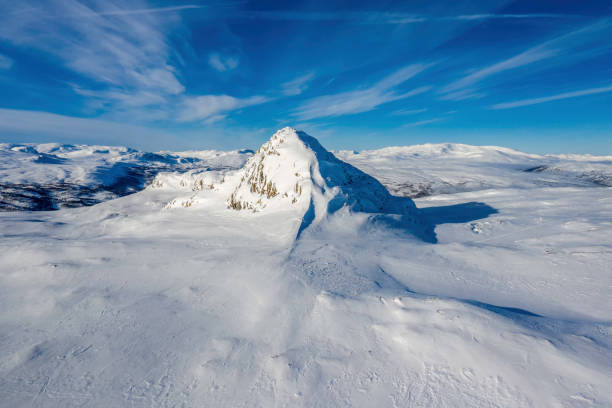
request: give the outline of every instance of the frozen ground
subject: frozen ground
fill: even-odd
[[[31,210],[50,210],[91,205],[141,190],[161,171],[183,172],[192,169],[238,169],[250,155],[249,150],[226,152],[208,151],[171,153],[167,152],[149,153],[121,147],[74,145],[48,143],[46,144],[0,144],[0,211]]]
[[[256,153],[243,170],[192,171],[158,175],[150,188],[93,206],[40,212],[5,212],[0,214],[0,405],[8,407],[106,407],[275,406],[606,407],[612,405],[612,338],[612,190],[608,186],[612,158],[531,156],[505,149],[447,145],[421,146],[360,153],[338,152],[338,156],[367,173],[338,163],[314,143],[286,130],[263,151]],[[394,203],[367,174],[373,175],[397,193],[414,194],[413,185],[431,185],[426,197]],[[250,203],[246,210],[228,209],[232,192],[237,202]],[[597,174],[595,182],[584,175]]]

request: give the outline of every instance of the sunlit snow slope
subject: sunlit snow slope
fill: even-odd
[[[542,155],[528,154],[507,148],[491,146],[473,146],[457,144],[427,144],[402,147],[391,147],[363,152],[345,151],[336,152],[337,156],[376,177],[396,195],[419,197],[443,193],[452,193],[497,188],[582,187],[612,187],[612,156],[568,155]]]
[[[93,206],[49,211],[0,213],[0,405],[10,407],[294,406],[499,407],[611,407],[612,345],[610,336],[612,309],[612,198],[611,189],[581,178],[580,159],[599,174],[609,174],[609,158],[552,158],[490,148],[447,146],[472,152],[450,160],[448,170],[438,158],[454,156],[434,146],[417,147],[419,155],[380,151],[332,155],[310,136],[284,128],[238,169],[193,169],[187,172],[158,174],[147,189]],[[372,175],[388,186],[419,182],[431,168],[431,195],[416,199],[392,197]],[[480,182],[442,195],[439,186],[476,179]],[[555,161],[564,173],[522,171]],[[545,176],[556,182],[541,184]],[[424,234],[425,225],[436,235]]]
[[[49,144],[0,144],[0,211],[31,210],[52,210],[60,208],[90,205],[136,192],[148,185],[155,175],[161,171],[183,172],[192,169],[223,169],[240,167],[248,157],[250,151],[217,152],[211,151],[170,153],[166,152],[151,153],[138,151],[123,147]]]

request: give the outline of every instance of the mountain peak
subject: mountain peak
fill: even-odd
[[[271,206],[276,207],[285,204],[294,205],[299,202],[303,192],[304,185],[309,183],[311,165],[316,161],[315,153],[303,142],[307,135],[292,128],[287,127],[278,131],[265,143],[254,154],[245,164],[235,177],[239,180],[228,200],[228,207],[237,210],[245,210],[260,211]]]
[[[319,220],[343,207],[348,207],[352,212],[379,213],[410,215],[416,218],[416,207],[410,199],[392,196],[383,185],[374,178],[349,164],[340,160],[327,150],[313,137],[301,131],[287,127],[278,131],[264,144],[257,151],[233,177],[231,181],[236,184],[227,200],[228,207],[235,210],[248,210],[254,212],[295,208],[304,213],[302,226],[300,230],[314,221]]]

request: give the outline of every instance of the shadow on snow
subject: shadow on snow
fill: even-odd
[[[496,209],[482,202],[470,202],[466,203],[445,206],[433,207],[429,207],[417,210],[418,223],[411,218],[398,214],[379,214],[372,217],[372,222],[376,225],[381,225],[389,228],[402,230],[415,236],[425,242],[434,244],[438,242],[437,236],[435,230],[438,225],[452,223],[465,223],[486,218],[491,215],[499,212]]]

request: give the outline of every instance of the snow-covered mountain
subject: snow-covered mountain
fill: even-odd
[[[0,211],[25,210],[51,210],[66,207],[77,207],[85,205],[91,205],[138,191],[147,186],[159,171],[183,172],[195,168],[202,170],[239,168],[249,156],[250,151],[236,151],[228,152],[208,151],[171,153],[167,152],[150,153],[122,147],[50,144],[0,144]]]
[[[312,223],[316,224],[329,215],[343,208],[355,212],[401,216],[403,224],[426,228],[412,200],[391,195],[379,181],[351,165],[338,159],[315,139],[303,132],[287,127],[276,132],[271,139],[262,145],[240,170],[228,173],[216,184],[201,178],[185,184],[210,187],[197,189],[197,193],[184,200],[173,200],[169,206],[198,207],[199,201],[208,201],[213,194],[216,198],[225,197],[228,207],[236,211],[261,212],[275,212],[294,209],[302,219],[298,234]],[[163,185],[163,176],[155,182],[154,186]]]
[[[436,194],[475,191],[493,188],[528,188],[586,186],[612,186],[612,156],[572,155],[544,155],[528,154],[504,147],[488,146],[475,146],[445,143],[386,148],[359,152],[351,151],[336,152],[337,156],[376,177],[394,194],[403,196],[420,197]]]
[[[138,191],[152,183],[155,176],[161,172],[167,172],[155,182],[159,187],[165,183],[179,183],[193,191],[209,186],[216,174],[240,168],[254,152],[247,150],[234,151],[142,152],[123,147],[50,144],[0,144],[0,211],[29,210],[44,210],[91,205]],[[336,157],[375,178],[395,196],[416,198],[434,194],[476,191],[491,188],[526,188],[584,186],[612,186],[612,157],[583,155],[542,155],[528,154],[502,147],[461,145],[448,143],[386,148],[361,152],[347,151],[332,152]],[[259,198],[249,204],[254,208]],[[288,175],[297,173],[288,171]]]
[[[532,156],[504,149],[449,145],[386,149],[378,151],[329,153],[307,135],[285,128],[256,153],[189,153],[184,156],[200,158],[206,164],[157,174],[148,188],[95,205],[51,211],[14,211],[0,213],[0,405],[10,407],[294,406],[571,407],[612,407],[609,385],[612,374],[612,305],[609,300],[612,286],[612,212],[611,189],[580,177],[586,167],[604,176],[610,169],[609,158]],[[24,153],[24,162],[2,161],[5,179],[21,174],[53,181],[43,172],[71,171],[69,179],[76,180],[77,168],[96,169],[74,158],[58,164],[49,156],[36,163],[38,153]],[[432,182],[431,191],[421,198],[394,197],[385,188],[421,181]],[[436,240],[417,234],[419,224],[435,229]],[[542,165],[561,167],[560,171],[538,170]]]

